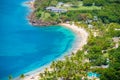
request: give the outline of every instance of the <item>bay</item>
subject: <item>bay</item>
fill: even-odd
[[[64,27],[60,26],[51,26],[45,27],[43,26],[39,27],[35,27],[29,24],[28,19],[27,21],[27,16],[30,12],[30,9],[26,8],[28,7],[23,6],[23,2],[27,1],[25,0],[9,0],[11,1],[6,0],[2,0],[1,2],[0,0],[0,80],[7,80],[7,78],[10,74],[11,75],[14,77],[19,76],[20,74],[28,72],[34,70],[43,66],[51,62],[59,57],[72,48],[72,44],[73,44],[76,38],[75,33],[68,29]]]

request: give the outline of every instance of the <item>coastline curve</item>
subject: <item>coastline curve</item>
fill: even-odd
[[[77,38],[76,39],[74,43],[73,44],[72,49],[71,49],[67,52],[63,53],[63,55],[62,55],[54,61],[59,60],[64,60],[64,56],[71,56],[72,51],[74,53],[75,53],[79,50],[82,50],[82,48],[86,43],[87,45],[88,35],[89,35],[87,31],[84,29],[75,25],[76,24],[69,25],[71,24],[66,23],[62,23],[58,25],[71,29],[74,33],[75,33]],[[47,67],[48,71],[52,71],[51,67],[50,69],[50,64],[52,63],[49,63],[47,64],[42,67],[40,67],[40,68],[30,72],[26,73],[25,76],[24,80],[36,80],[40,79],[40,78],[39,74],[44,72]],[[20,80],[17,78],[13,79],[16,80]]]

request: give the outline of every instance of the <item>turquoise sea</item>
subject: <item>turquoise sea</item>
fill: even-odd
[[[1,0],[0,3],[0,80],[7,80],[7,78],[10,74],[11,75],[14,77],[16,77],[23,73],[25,73],[36,69],[43,66],[43,65],[47,64],[56,59],[72,48],[72,46],[76,38],[75,33],[68,29],[60,26],[39,27],[35,27],[30,25],[27,19],[27,15],[29,14],[30,10],[26,7],[21,4],[25,1],[27,0]]]

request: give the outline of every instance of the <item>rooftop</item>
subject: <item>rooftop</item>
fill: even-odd
[[[52,6],[48,7],[47,6],[46,10],[49,10],[53,12],[59,12],[60,13],[67,12],[67,10],[59,8]]]

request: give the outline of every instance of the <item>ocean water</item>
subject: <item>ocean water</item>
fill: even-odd
[[[31,71],[40,67],[48,63],[49,63],[57,58],[67,51],[72,48],[72,44],[74,43],[75,39],[76,38],[74,33],[70,30],[66,28],[59,26],[40,27],[35,27],[29,24],[28,20],[26,18],[30,11],[27,7],[23,6],[22,3],[27,0],[1,0],[0,3],[0,80],[7,80],[7,78],[10,74],[11,75],[14,77],[16,77],[23,73],[25,73]]]

